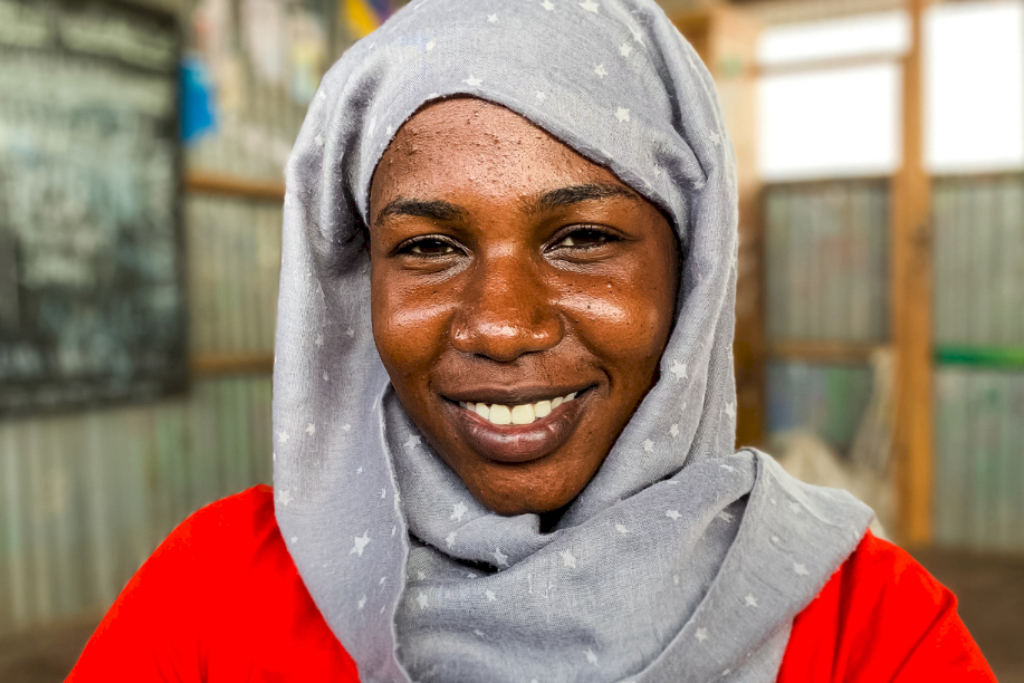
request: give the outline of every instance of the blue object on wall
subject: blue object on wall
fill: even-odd
[[[181,66],[182,93],[181,106],[181,140],[187,144],[193,143],[207,133],[215,131],[217,126],[216,94],[208,68],[201,60],[193,57],[184,60]]]

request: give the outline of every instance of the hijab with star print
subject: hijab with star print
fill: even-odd
[[[331,629],[354,659],[364,683],[452,683],[762,681],[774,681],[795,615],[805,607],[862,538],[871,512],[844,493],[798,484],[759,451],[734,451],[736,402],[732,364],[737,238],[737,200],[734,162],[709,73],[653,0],[413,0],[373,34],[353,46],[327,74],[309,111],[288,166],[274,390],[276,516],[301,577]],[[542,531],[537,515],[499,516],[478,503],[456,475],[432,452],[398,403],[371,337],[368,254],[364,242],[369,186],[375,166],[398,127],[428,101],[457,95],[477,96],[517,112],[588,159],[605,166],[672,217],[681,245],[682,275],[675,326],[661,362],[660,379],[645,398],[598,472],[553,529]]]

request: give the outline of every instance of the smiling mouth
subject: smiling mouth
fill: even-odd
[[[547,399],[536,402],[512,406],[497,404],[459,402],[460,406],[475,413],[492,424],[501,426],[508,425],[528,425],[549,415],[562,404],[575,400],[579,392],[572,392],[564,396],[558,396],[552,399]]]
[[[544,457],[559,449],[572,435],[581,420],[592,393],[589,388],[533,402],[513,405],[464,401],[446,401],[452,416],[452,422],[464,442],[474,451],[487,460],[509,464],[530,462]]]

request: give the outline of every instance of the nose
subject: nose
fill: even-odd
[[[496,257],[481,258],[473,266],[463,289],[460,304],[452,319],[451,341],[455,349],[500,362],[511,362],[525,354],[541,352],[556,346],[563,336],[563,325],[556,306],[552,304],[544,276],[540,268],[528,259],[509,254]]]

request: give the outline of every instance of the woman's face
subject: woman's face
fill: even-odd
[[[431,445],[484,506],[505,515],[554,511],[570,502],[591,480],[653,381],[672,326],[679,275],[677,241],[666,217],[607,170],[592,163],[515,113],[481,100],[463,98],[439,102],[422,109],[401,128],[376,168],[371,189],[372,324],[376,344],[401,403]]]

